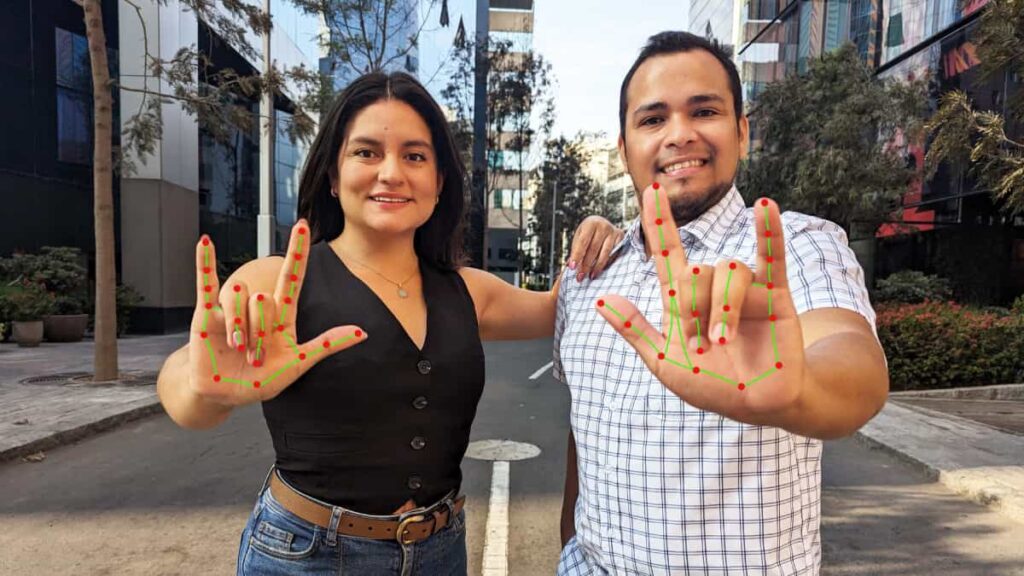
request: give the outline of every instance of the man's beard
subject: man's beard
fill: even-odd
[[[698,218],[705,212],[719,202],[732,188],[732,183],[717,185],[707,192],[702,194],[689,194],[685,193],[668,197],[673,217],[678,228]]]

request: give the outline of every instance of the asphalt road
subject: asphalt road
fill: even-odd
[[[70,574],[110,575],[233,574],[239,535],[273,455],[259,407],[240,409],[220,428],[202,433],[178,429],[165,415],[156,416],[48,453],[43,463],[10,462],[0,465],[0,575]],[[959,497],[895,460],[850,440],[826,443],[823,483],[823,575],[907,574],[918,575],[1024,575],[1024,527]],[[540,456],[511,464],[508,561],[511,575],[552,575],[559,551],[558,524],[563,479],[568,406],[568,392],[546,373],[534,381],[528,377],[550,360],[550,341],[488,344],[488,380],[472,439],[511,439],[539,446]],[[479,574],[491,478],[491,462],[464,461],[471,574]]]

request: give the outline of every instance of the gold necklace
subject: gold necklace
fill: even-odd
[[[390,283],[396,286],[397,290],[397,294],[400,298],[404,299],[408,298],[409,294],[404,288],[404,285],[412,279],[416,275],[419,270],[418,269],[414,270],[410,276],[401,282],[397,282],[393,280],[371,267],[349,255],[345,254],[346,258],[350,259],[354,262],[379,276]]]

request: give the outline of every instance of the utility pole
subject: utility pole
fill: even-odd
[[[558,173],[556,169],[553,191],[552,218],[550,244],[549,280],[549,289],[553,287],[555,280],[555,238],[557,214],[558,182]]]
[[[257,256],[262,257],[268,256],[274,251],[275,223],[274,172],[276,120],[274,106],[274,93],[264,90],[261,95],[259,110],[260,118],[260,179],[259,202],[260,210],[257,220]],[[263,79],[269,78],[271,69],[271,45],[270,30],[265,30],[262,36],[263,46]],[[271,0],[263,0],[264,11],[269,21],[271,13]]]

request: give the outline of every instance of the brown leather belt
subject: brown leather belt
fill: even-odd
[[[456,515],[462,510],[465,500],[464,495],[450,501],[452,506],[445,505],[444,501],[421,511],[414,510],[400,516],[395,516],[395,520],[377,519],[351,513],[343,513],[337,527],[337,532],[344,535],[379,540],[396,540],[404,545],[419,542],[440,531],[448,525],[451,515]],[[323,528],[330,528],[332,513],[332,508],[313,501],[293,489],[281,480],[275,470],[270,476],[270,488],[272,496],[287,510],[302,519]]]

